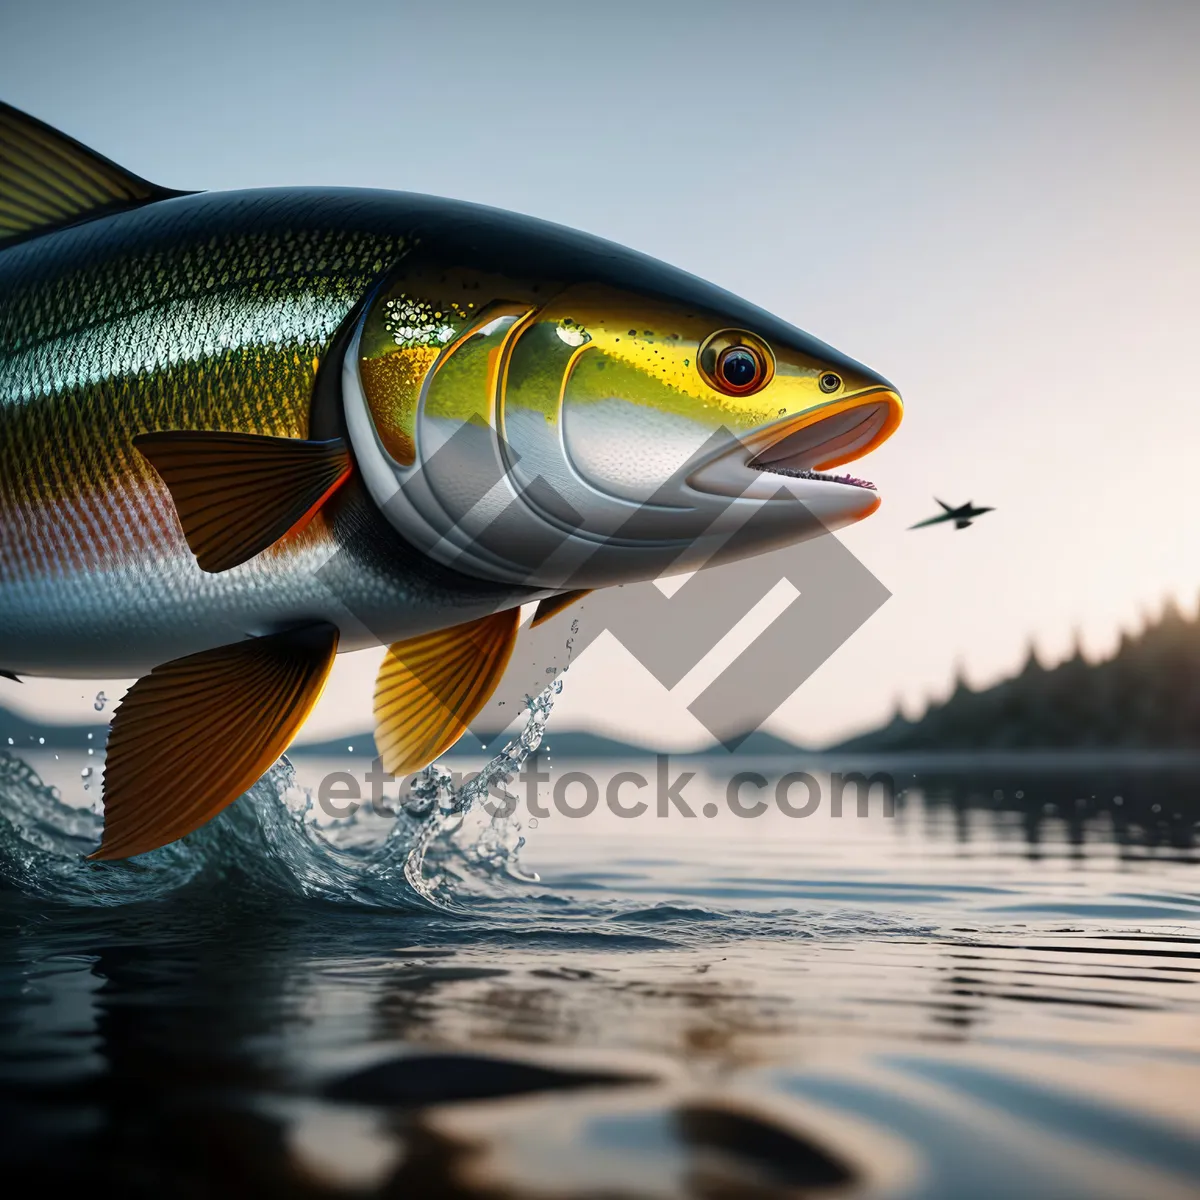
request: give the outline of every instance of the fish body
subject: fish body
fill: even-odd
[[[336,434],[340,420],[337,395],[322,413],[315,384],[343,325],[378,277],[401,255],[427,204],[381,193],[263,191],[183,197],[65,229],[0,252],[0,664],[20,674],[133,676],[170,659],[305,620],[330,620],[343,631],[343,649],[397,640],[459,615],[464,620],[534,593],[464,576],[414,552],[355,487],[297,532],[246,563],[216,575],[201,570],[184,537],[166,484],[133,445],[134,435],[151,429],[218,430],[304,439],[318,422]]]
[[[376,691],[377,741],[389,770],[421,767],[454,741],[495,688],[512,652],[522,603],[538,599],[543,620],[589,590],[764,551],[862,519],[879,505],[871,484],[829,470],[878,446],[899,424],[901,404],[892,384],[818,340],[712,285],[647,257],[572,230],[470,204],[401,193],[324,188],[180,195],[154,187],[31,118],[0,105],[0,669],[9,674],[140,676],[115,714],[106,762],[104,858],[135,854],[183,835],[235,798],[278,756],[316,699],[336,651],[388,644]]]

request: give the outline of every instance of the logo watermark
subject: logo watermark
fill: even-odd
[[[720,430],[660,490],[604,536],[581,535],[585,521],[541,474],[499,504],[494,497],[522,456],[491,427],[467,421],[398,489],[390,505],[416,504],[428,485],[425,475],[461,457],[474,467],[456,494],[451,527],[438,546],[458,545],[459,563],[523,506],[552,516],[534,547],[517,540],[531,573],[546,576],[548,562],[564,562],[553,574],[555,590],[581,594],[570,608],[570,639],[556,619],[522,630],[514,655],[495,694],[469,727],[484,747],[497,740],[529,695],[535,695],[607,630],[670,692],[782,584],[791,585],[789,602],[686,706],[715,739],[731,752],[764,723],[889,597],[890,593],[785,485],[741,522],[725,521],[743,498],[709,496],[709,532],[697,538],[709,548],[706,559],[670,595],[653,580],[594,588],[595,559],[609,544],[635,540],[667,508],[673,491],[714,448],[738,442],[730,431]],[[455,697],[438,693],[457,684],[440,676],[426,657],[403,662],[437,701],[453,712]],[[324,584],[338,594],[344,577],[336,556],[319,572]],[[370,615],[354,613],[368,631]],[[353,612],[352,597],[341,596]]]

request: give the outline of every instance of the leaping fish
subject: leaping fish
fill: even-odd
[[[682,271],[589,235],[473,204],[387,191],[300,188],[193,194],[156,187],[15,108],[0,105],[0,668],[5,674],[137,678],[110,724],[104,778],[103,859],[134,856],[187,835],[243,793],[283,752],[318,698],[336,652],[387,644],[375,694],[378,750],[389,772],[418,770],[455,742],[495,689],[510,658],[523,604],[537,600],[539,620],[593,590],[702,564],[755,514],[738,553],[758,553],[812,535],[790,498],[832,530],[866,517],[880,504],[872,484],[827,472],[872,450],[898,427],[902,401],[887,380],[781,319]]]

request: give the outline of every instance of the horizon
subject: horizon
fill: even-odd
[[[787,736],[766,726],[746,730],[745,736],[776,740],[801,753],[818,755],[838,750],[862,734],[870,735],[881,731],[899,719],[913,725],[947,705],[962,688],[977,696],[1021,678],[1031,662],[1047,674],[1080,659],[1090,668],[1098,668],[1115,661],[1127,641],[1135,643],[1173,618],[1200,628],[1200,592],[1193,606],[1182,606],[1174,596],[1167,595],[1153,611],[1143,609],[1137,626],[1120,628],[1111,646],[1102,653],[1089,653],[1078,636],[1066,653],[1048,661],[1033,638],[1028,641],[1023,659],[1010,671],[986,683],[974,684],[957,669],[943,693],[927,697],[918,712],[908,711],[898,702],[888,714],[871,728],[853,732],[836,742],[815,744]],[[720,745],[713,739],[664,749],[633,736],[615,734],[594,726],[555,725],[547,734],[551,744],[556,738],[582,736],[645,753],[667,752],[682,755],[719,753]],[[369,724],[315,736],[307,724],[288,751],[306,753],[338,743],[374,736]],[[51,735],[107,727],[116,701],[105,693],[103,710],[94,709],[101,693],[91,698],[96,720],[67,722],[47,718],[41,726]],[[442,757],[457,757],[485,753],[467,744],[470,740],[469,732]],[[0,717],[11,715],[38,726],[21,708],[0,702]],[[741,747],[729,753],[731,758],[745,752]],[[50,742],[47,749],[60,745]]]

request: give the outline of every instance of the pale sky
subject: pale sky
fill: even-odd
[[[185,189],[328,183],[393,188],[464,198],[547,218],[613,239],[709,278],[826,340],[895,381],[907,403],[906,420],[889,444],[854,468],[880,485],[882,509],[840,537],[894,595],[786,704],[770,727],[806,742],[825,741],[884,719],[898,696],[911,712],[947,689],[957,661],[981,685],[1014,668],[1032,636],[1051,660],[1067,653],[1075,628],[1095,654],[1172,594],[1190,611],[1200,587],[1200,536],[1194,498],[1200,410],[1193,370],[1200,338],[1200,71],[1200,5],[1181,3],[615,3],[274,4],[62,3],[0,7],[2,96],[156,182]],[[698,724],[620,648],[598,645],[570,672],[554,726],[588,725],[666,746],[703,740]],[[369,725],[376,652],[342,657],[306,738]],[[0,702],[62,721],[88,718],[99,683],[32,681],[0,691]],[[932,496],[998,507],[970,530],[905,528],[935,510]]]

